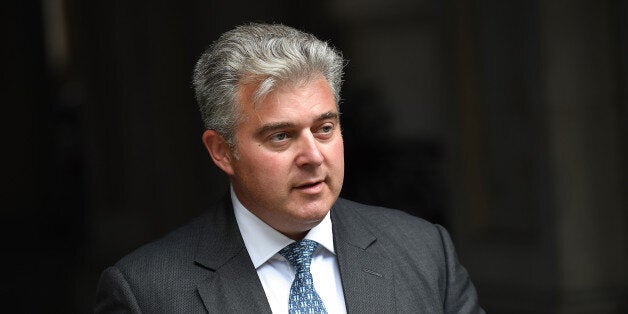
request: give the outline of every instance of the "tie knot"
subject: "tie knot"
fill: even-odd
[[[312,240],[304,239],[290,244],[282,249],[279,253],[281,255],[285,258],[295,267],[297,271],[309,271],[312,256],[318,245],[318,243]]]

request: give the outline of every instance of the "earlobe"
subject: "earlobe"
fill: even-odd
[[[228,144],[223,137],[219,133],[214,130],[207,130],[203,133],[202,140],[214,163],[223,171],[228,175],[233,175],[234,173],[232,165],[233,156],[230,148]]]

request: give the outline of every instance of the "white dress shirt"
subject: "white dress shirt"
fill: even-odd
[[[273,313],[288,313],[289,293],[295,274],[295,269],[285,258],[278,254],[280,250],[294,241],[272,228],[252,213],[241,204],[231,187],[231,197],[235,215],[241,235],[261,282]],[[326,308],[328,313],[346,313],[345,302],[340,278],[338,265],[335,255],[331,220],[329,212],[322,222],[308,232],[305,238],[318,242],[319,245],[313,255],[310,270],[312,274],[315,288]]]

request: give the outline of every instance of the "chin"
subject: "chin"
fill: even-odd
[[[313,204],[304,204],[301,208],[300,212],[303,221],[314,222],[318,222],[322,221],[329,211],[331,209],[332,203],[328,202],[317,202]]]

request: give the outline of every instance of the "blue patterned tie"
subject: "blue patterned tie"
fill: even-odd
[[[311,259],[314,252],[318,245],[315,241],[305,239],[293,243],[282,249],[279,253],[291,263],[296,270],[295,278],[291,286],[289,298],[289,314],[318,313],[327,313],[321,298],[315,290],[313,283],[312,275],[310,272]]]

